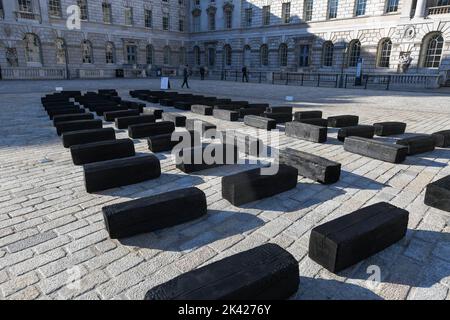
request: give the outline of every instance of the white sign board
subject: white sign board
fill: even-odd
[[[57,87],[56,86],[55,91],[59,92],[63,91],[63,87]]]
[[[169,78],[167,77],[161,77],[161,90],[165,90],[169,89]]]
[[[286,96],[285,99],[287,101],[294,101],[294,97],[292,96]]]

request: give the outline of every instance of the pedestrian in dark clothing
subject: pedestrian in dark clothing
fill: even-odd
[[[245,65],[242,69],[242,81],[243,83],[245,79],[245,82],[249,82],[248,77],[248,71],[246,66]]]
[[[181,87],[182,87],[183,89],[185,84],[189,90],[189,87],[188,81],[189,73],[188,66],[187,64],[183,70],[183,82]]]
[[[202,66],[201,66],[199,71],[200,71],[201,80],[204,80],[205,78],[205,68]]]

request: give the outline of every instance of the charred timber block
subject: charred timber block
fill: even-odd
[[[130,157],[135,155],[135,150],[133,141],[130,139],[120,139],[116,140],[100,141],[85,144],[77,145],[70,147],[71,154],[74,165],[81,165],[89,163],[115,159],[121,158]]]
[[[50,110],[47,112],[51,121],[55,116],[59,115],[74,114],[85,113],[85,109],[84,109],[77,107],[69,107],[71,108],[67,108]]]
[[[107,121],[115,121],[116,118],[130,116],[134,116],[139,115],[139,110],[134,109],[130,109],[128,110],[112,111],[104,113],[104,119]]]
[[[164,99],[160,99],[159,102],[161,106],[174,106],[175,100],[172,98],[162,98]]]
[[[103,116],[103,114],[109,112],[121,111],[130,110],[126,107],[118,106],[97,106],[95,109],[96,114],[99,116]]]
[[[304,123],[302,123],[295,121],[290,122],[286,122],[285,133],[288,136],[305,140],[318,143],[323,143],[327,141],[327,127],[318,126]]]
[[[148,110],[144,110],[143,115],[152,115],[156,118],[154,119],[162,119],[163,110],[161,109],[152,109],[150,110],[146,109]]]
[[[89,193],[137,183],[152,179],[158,178],[161,174],[161,169],[159,160],[156,156],[148,154],[144,156],[124,158],[97,162],[84,165],[84,174],[86,190]]]
[[[298,172],[296,168],[284,164],[280,164],[277,173],[268,175],[261,174],[261,168],[252,169],[232,175],[224,176],[222,179],[222,197],[227,200],[232,204],[236,206],[268,197],[281,193],[296,187],[298,178]]]
[[[268,118],[259,116],[250,115],[246,115],[245,117],[244,115],[244,123],[249,126],[267,130],[269,131],[276,128],[277,124],[275,120],[273,119]]]
[[[267,112],[264,112],[263,116],[275,120],[277,124],[289,122],[293,121],[292,120],[292,113],[276,113],[274,112],[270,113],[266,111]]]
[[[225,98],[219,98],[216,100],[216,104],[224,104],[231,103],[232,101],[231,99]]]
[[[402,139],[395,142],[399,145],[406,146],[408,151],[407,155],[412,155],[426,152],[433,151],[435,147],[435,140],[433,136],[429,135],[418,135],[420,136],[415,136]]]
[[[174,123],[176,127],[184,127],[186,124],[186,116],[184,116],[178,113],[172,113],[168,112],[162,114],[162,119],[165,121],[169,121]]]
[[[327,119],[317,118],[312,118],[308,119],[305,119],[293,120],[302,123],[304,123],[319,126],[323,127],[327,127],[328,125],[328,123]]]
[[[69,102],[67,103],[63,103],[65,104],[60,103],[56,104],[46,104],[44,107],[44,108],[47,112],[51,110],[67,109],[70,108],[79,107],[74,105],[76,104],[72,103],[69,103]]]
[[[220,136],[222,143],[233,144],[237,146],[239,152],[242,152],[249,155],[256,156],[260,156],[264,148],[264,144],[262,140],[257,138],[250,135],[237,134],[233,132],[225,131],[221,132],[221,136]]]
[[[280,163],[282,163],[296,168],[299,175],[324,184],[331,184],[336,182],[339,180],[341,171],[341,164],[306,152],[296,150],[289,148],[280,151]]]
[[[123,106],[128,108],[129,109],[134,109],[139,111],[139,113],[142,113],[144,109],[147,106],[143,103],[139,103],[134,101],[125,101],[127,100],[120,102],[120,106]]]
[[[174,103],[174,107],[181,110],[191,110],[191,108],[192,102],[182,101],[177,101]]]
[[[208,105],[205,105],[195,104],[191,106],[191,111],[198,114],[205,115],[209,116],[213,114],[213,107]]]
[[[150,95],[146,97],[145,101],[147,101],[151,103],[159,103],[159,102],[161,98],[153,95]]]
[[[129,126],[128,129],[129,136],[134,139],[144,138],[150,136],[168,133],[172,133],[175,129],[175,123],[168,121],[160,121],[162,122],[137,124]]]
[[[228,257],[195,270],[187,272],[153,288],[146,293],[145,300],[271,300],[278,300],[287,299],[297,292],[299,284],[299,269],[297,260],[287,251],[276,244],[269,243]]]
[[[318,226],[312,229],[309,244],[309,257],[316,262],[331,272],[336,273],[361,261],[381,251],[403,238],[406,234],[409,214],[406,210],[397,207],[385,202],[379,202]]]
[[[239,117],[239,113],[235,111],[231,110],[215,109],[214,108],[213,115],[215,118],[227,121],[238,121]]]
[[[328,117],[328,126],[333,127],[345,127],[354,126],[358,125],[359,120],[359,116],[349,115],[340,115],[338,116],[334,116]]]
[[[215,106],[214,104],[214,109],[225,110],[230,110],[234,111],[243,108],[243,106],[242,105],[228,104],[216,104]]]
[[[243,118],[248,115],[262,116],[261,115],[265,113],[265,108],[251,107],[247,108],[242,108],[236,111],[240,112],[239,113],[239,118]]]
[[[383,136],[396,135],[405,133],[406,127],[406,123],[400,122],[382,122],[378,123],[374,123],[373,125],[375,128],[375,135],[379,136]]]
[[[123,117],[120,117],[115,119],[115,126],[119,129],[126,129],[131,125],[141,124],[148,123],[155,123],[155,116],[151,114],[145,114],[141,115]]]
[[[344,141],[346,137],[352,136],[356,136],[360,137],[369,138],[369,139],[373,138],[375,129],[373,126],[367,125],[356,125],[358,126],[353,126],[341,128],[339,129],[337,137],[339,141]]]
[[[91,113],[75,113],[77,114],[72,114],[58,115],[53,117],[53,122],[55,126],[57,123],[66,121],[85,120],[94,119],[94,115]]]
[[[427,185],[424,202],[427,205],[445,211],[450,212],[450,175],[445,177],[431,183]]]
[[[436,132],[432,134],[435,140],[435,146],[438,147],[449,147],[450,145],[450,130],[444,130],[442,131]]]
[[[254,108],[263,109],[265,111],[271,106],[267,103],[251,103],[253,104],[249,104],[248,103],[247,108]]]
[[[151,136],[147,138],[149,150],[153,152],[159,152],[170,151],[178,144],[183,141],[183,147],[187,143],[186,140],[190,141],[189,142],[189,147],[197,146],[201,144],[201,139],[199,135],[197,136],[194,131],[187,131],[183,132],[177,132],[177,135],[172,134],[163,134],[159,135]]]
[[[271,106],[273,107],[268,107],[266,110],[267,113],[284,113],[291,114],[291,118],[292,117],[292,113],[293,107],[291,106]]]
[[[209,145],[196,146],[192,148],[186,148],[181,150],[176,156],[176,168],[186,173],[195,172],[224,165],[237,163],[238,155],[237,146],[228,144],[207,144]]]
[[[322,111],[316,110],[313,110],[309,111],[299,111],[294,113],[294,120],[298,121],[308,119],[317,119],[322,118]]]
[[[208,131],[209,133],[214,134],[216,130],[216,125],[213,124],[199,119],[192,118],[186,120],[186,129],[190,131],[194,131],[196,128],[200,128],[202,135],[206,132]]]
[[[76,145],[108,140],[115,140],[115,130],[112,128],[100,128],[102,129],[97,129],[83,130],[68,132],[62,134],[62,138],[63,146],[67,148]]]
[[[67,121],[61,122],[56,124],[57,134],[60,135],[67,132],[74,131],[82,130],[95,129],[101,129],[103,124],[101,119],[92,119],[90,120],[85,120]]]
[[[195,187],[191,187],[158,194],[151,196],[103,207],[102,210],[105,224],[110,237],[115,239],[128,237],[143,233],[151,232],[184,223],[198,218],[207,214],[207,206],[206,197],[203,191]]]
[[[388,143],[366,138],[356,137],[349,137],[345,139],[344,148],[346,151],[358,154],[383,161],[394,163],[399,163],[403,162],[406,158],[408,150],[407,146],[403,146],[396,144]]]

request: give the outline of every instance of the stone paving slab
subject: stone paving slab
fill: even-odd
[[[3,82],[0,86],[0,206],[0,299],[142,299],[147,289],[187,271],[266,242],[274,242],[287,249],[300,262],[300,287],[294,299],[450,299],[450,213],[423,205],[425,186],[430,182],[450,174],[450,149],[437,149],[433,152],[408,157],[404,163],[396,165],[345,152],[342,143],[337,140],[337,130],[329,129],[328,143],[318,144],[284,136],[284,125],[278,125],[280,148],[289,147],[318,155],[343,164],[340,182],[325,186],[300,176],[296,189],[236,208],[222,198],[220,184],[222,176],[255,167],[251,164],[224,166],[189,175],[177,170],[169,153],[158,154],[163,172],[161,178],[133,185],[90,194],[85,192],[82,169],[73,165],[69,151],[64,149],[40,103],[40,97],[57,86],[72,89],[94,90],[103,87],[116,87],[123,98],[136,101],[127,94],[129,89],[158,89],[158,80],[128,80],[48,82]],[[285,105],[284,95],[295,96],[294,111],[313,109],[322,111],[324,117],[341,114],[357,114],[362,124],[386,121],[403,121],[408,123],[406,133],[429,133],[450,128],[449,96],[416,92],[391,92],[278,86],[212,81],[191,81],[192,92],[238,100]],[[315,226],[378,201],[387,201],[411,212],[407,236],[399,242],[376,255],[335,275],[328,272],[307,257],[309,232]],[[206,192],[209,211],[205,217],[179,226],[120,240],[109,240],[104,227],[101,210],[102,206],[189,186],[195,186]],[[230,129],[250,130],[240,122],[230,122],[182,111],[189,118],[197,118],[216,124],[219,130]],[[370,266],[379,266],[382,282],[375,285],[368,281]],[[137,153],[150,153],[145,139],[134,139]],[[117,130],[117,138],[127,138],[127,130]],[[179,88],[177,79],[172,84],[176,91],[190,92]],[[399,137],[377,138],[384,141],[394,141]],[[159,105],[146,103],[148,110]]]

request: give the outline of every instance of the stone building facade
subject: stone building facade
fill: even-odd
[[[4,78],[55,77],[113,77],[117,68],[125,69],[126,75],[132,76],[142,69],[161,69],[165,72],[174,72],[187,62],[195,69],[205,66],[211,71],[239,70],[245,65],[252,71],[270,72],[277,71],[312,73],[354,73],[359,61],[365,73],[393,74],[440,75],[440,82],[444,83],[450,76],[450,0],[182,0],[1,0],[0,5],[0,64]],[[70,30],[67,25],[74,12],[70,10],[72,5],[78,5],[81,9],[81,28]]]

